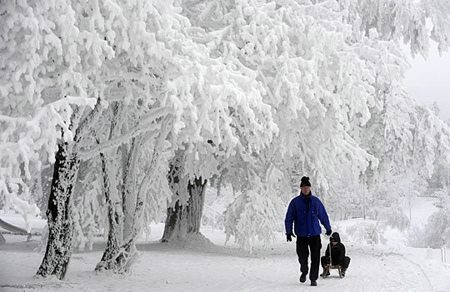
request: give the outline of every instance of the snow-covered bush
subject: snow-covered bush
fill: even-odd
[[[236,243],[246,250],[252,251],[257,242],[261,243],[266,246],[274,241],[274,231],[282,231],[284,225],[279,222],[283,222],[284,209],[285,207],[282,201],[275,196],[270,196],[266,194],[261,194],[254,190],[250,190],[239,195],[227,209],[225,215],[225,224],[226,242],[233,236]]]
[[[425,248],[423,247],[439,248],[450,245],[450,196],[448,196],[446,192],[441,192],[438,204],[437,203],[438,210],[431,214],[425,226],[422,227],[414,226],[408,231],[408,242],[410,246]]]
[[[410,222],[407,216],[403,213],[401,209],[392,209],[388,210],[383,210],[383,212],[379,215],[378,219],[382,222],[387,226],[390,226],[398,229],[402,231],[407,229],[409,226]]]
[[[382,234],[383,234],[384,226],[379,221],[365,220],[358,220],[353,225],[345,227],[345,232],[349,241],[361,244],[377,244],[382,243],[385,241]]]
[[[408,230],[407,235],[407,242],[409,246],[418,248],[422,248],[427,247],[427,245],[424,240],[424,230],[423,226],[422,228],[416,225],[414,225]]]
[[[224,229],[225,221],[225,210],[227,206],[231,204],[233,200],[233,194],[232,189],[228,186],[222,186],[219,193],[216,188],[211,187],[209,184],[206,190],[204,208],[202,218],[202,225],[209,226],[214,229]]]
[[[440,248],[443,246],[450,246],[450,215],[446,209],[440,209],[431,215],[428,220],[426,225],[422,228],[416,227],[412,228],[408,234],[408,242],[410,246],[415,247],[423,248],[427,247],[436,248]]]

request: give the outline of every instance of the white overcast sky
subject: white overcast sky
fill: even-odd
[[[450,53],[446,52],[440,57],[436,49],[431,50],[427,59],[425,60],[420,54],[410,61],[412,67],[407,73],[405,79],[405,84],[407,91],[421,104],[430,106],[435,100],[441,109],[440,116],[445,120],[450,119]]]

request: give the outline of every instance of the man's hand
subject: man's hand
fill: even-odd
[[[288,242],[292,241],[292,237],[295,237],[295,235],[291,233],[287,233],[286,236]]]
[[[327,230],[325,234],[328,236],[330,236],[332,234],[332,230],[330,229],[328,230]]]

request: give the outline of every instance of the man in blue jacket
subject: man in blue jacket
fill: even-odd
[[[300,266],[301,275],[299,280],[303,284],[306,280],[306,276],[308,273],[308,262],[309,252],[311,252],[311,269],[310,274],[311,286],[317,286],[317,282],[319,271],[320,261],[321,239],[320,240],[321,228],[319,222],[325,227],[327,236],[331,235],[332,231],[327,213],[320,199],[311,194],[311,184],[308,177],[302,177],[300,187],[301,191],[300,195],[291,200],[287,212],[285,220],[285,226],[287,241],[292,241],[292,237],[297,236],[296,250]],[[293,234],[293,224],[295,235]]]

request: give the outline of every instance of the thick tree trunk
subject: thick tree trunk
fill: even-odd
[[[167,242],[176,240],[178,241],[182,241],[187,239],[189,235],[200,233],[201,219],[203,211],[206,183],[206,179],[204,182],[201,177],[199,178],[195,178],[193,184],[190,180],[185,189],[187,192],[189,197],[185,205],[181,204],[178,199],[173,207],[169,207],[167,211],[167,216],[163,235],[162,242]],[[181,174],[176,171],[174,173],[174,167],[171,165],[171,172],[172,178],[169,179],[170,183],[175,184],[180,182],[179,175]],[[176,192],[183,191],[182,187]],[[173,190],[178,188],[172,188]],[[178,196],[182,194],[177,194]]]
[[[71,195],[80,163],[80,161],[76,154],[70,152],[68,144],[64,142],[58,145],[58,151],[57,151],[49,200],[47,213],[49,233],[45,255],[39,268],[36,274],[44,277],[54,275],[59,279],[63,279],[66,273],[72,251],[73,221],[71,210]]]
[[[201,177],[199,178],[195,178],[194,183],[189,183],[188,185],[189,199],[187,207],[188,229],[188,233],[199,233],[201,225],[201,220],[203,212],[206,186],[206,179],[204,182]]]
[[[80,108],[74,110],[71,129],[75,123],[77,126],[74,138],[70,145],[66,142],[60,142],[55,158],[55,163],[54,167],[47,212],[46,212],[48,224],[48,237],[46,251],[42,262],[36,274],[43,277],[54,275],[59,279],[63,279],[66,274],[72,251],[73,221],[71,210],[71,201],[73,189],[80,165],[80,158],[78,157],[77,146],[81,139],[83,131],[89,128],[100,115],[102,106],[99,98],[94,108],[85,118],[80,121],[78,119],[78,112]],[[63,130],[62,134],[63,138],[65,134]]]
[[[183,221],[187,223],[187,220],[183,220],[185,216],[184,215],[183,209],[178,200],[174,206],[167,209],[167,217],[165,222],[165,226],[163,236],[161,242],[168,242],[172,239],[178,234],[187,234],[187,226],[182,224]]]

